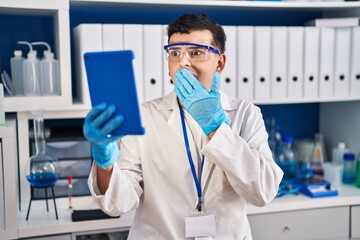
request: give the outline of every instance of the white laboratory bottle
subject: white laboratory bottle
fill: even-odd
[[[332,149],[332,161],[334,164],[341,165],[343,164],[343,159],[344,153],[348,152],[349,151],[346,147],[345,143],[343,142],[339,142],[337,147]]]
[[[37,51],[34,51],[31,44],[27,42],[23,41],[19,41],[18,44],[24,44],[29,46],[30,50],[28,54],[27,55],[27,59],[24,60],[23,65],[24,90],[24,94],[27,96],[37,96],[41,95],[40,86],[40,80],[41,82],[40,75],[40,62],[37,58]]]
[[[3,85],[4,84],[0,83],[0,128],[3,127],[5,127],[5,117],[4,100],[4,92]]]
[[[40,83],[41,91],[42,95],[59,95],[60,93],[60,78],[59,65],[59,61],[54,58],[54,53],[51,52],[51,49],[49,45],[45,42],[33,42],[32,45],[44,45],[48,48],[44,52],[44,58],[40,60],[41,78],[41,85]]]
[[[24,88],[23,69],[23,63],[25,59],[22,56],[22,51],[20,50],[16,50],[14,51],[14,55],[10,60],[11,72],[11,76],[16,95],[23,95],[24,93]]]

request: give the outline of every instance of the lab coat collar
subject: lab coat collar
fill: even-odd
[[[174,91],[172,91],[172,92],[165,96],[159,104],[158,106],[158,110],[174,110],[172,109],[177,108],[177,97]]]
[[[220,89],[221,100],[222,106],[224,111],[232,111],[237,109],[238,102],[239,101],[235,99],[230,97],[224,92],[221,90]]]

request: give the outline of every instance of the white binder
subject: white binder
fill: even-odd
[[[250,100],[254,99],[254,42],[255,38],[254,31],[254,27],[250,26],[238,26],[237,29],[237,70],[237,98]]]
[[[269,26],[262,27],[255,27],[255,83],[254,88],[255,86],[255,99],[260,100],[266,100],[270,99],[270,43],[271,31]]]
[[[226,55],[226,62],[225,67],[222,73],[221,74],[221,82],[220,86],[223,91],[229,96],[233,98],[237,97],[236,91],[237,73],[236,75],[237,45],[237,37],[236,26],[223,26],[226,36],[226,47],[225,51]]]
[[[81,24],[73,29],[74,37],[75,64],[76,72],[76,94],[79,99],[84,105],[91,106],[91,102],[89,92],[87,80],[85,68],[83,56],[85,52],[102,51],[102,28],[101,24]]]
[[[334,63],[335,41],[335,29],[328,27],[320,27],[320,60],[319,77],[319,98],[325,98],[333,96],[334,85]]]
[[[319,45],[320,38],[319,27],[305,27],[304,34],[304,98],[314,98],[318,97],[319,81],[319,50],[320,46]]]
[[[351,55],[351,67],[350,82],[351,96],[360,96],[360,27],[353,27],[352,30],[352,34]]]
[[[271,30],[271,89],[271,99],[285,99],[287,95],[287,27],[272,27]]]
[[[102,24],[102,37],[103,51],[122,50],[123,50],[123,24]]]
[[[123,25],[124,29],[124,50],[131,50],[133,51],[135,56],[134,63],[134,68],[137,86],[137,90],[138,98],[140,104],[144,101],[144,97],[143,74],[143,60],[144,62],[143,53],[143,25],[139,24],[125,24]]]
[[[173,91],[174,87],[174,83],[173,85],[170,75],[169,77],[168,61],[166,59],[166,53],[164,49],[162,49],[163,69],[163,94],[164,96],[168,94]],[[162,32],[163,38],[163,43],[162,41],[163,46],[166,45],[168,45],[168,41],[167,30],[168,25],[163,25],[163,34]]]
[[[304,46],[304,27],[288,27],[288,86],[288,98],[294,98],[298,99],[303,97],[303,68]]]
[[[350,57],[351,35],[351,27],[343,27],[341,28],[336,28],[335,43],[335,61],[334,84],[334,96],[340,97],[341,96],[349,96],[350,91],[349,86],[350,88],[350,81],[349,77],[350,71]]]
[[[144,69],[144,102],[152,99],[161,97],[163,93],[162,87],[163,71],[163,62],[162,37],[163,29],[162,25],[143,25],[144,33]]]

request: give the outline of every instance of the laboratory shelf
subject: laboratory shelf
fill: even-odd
[[[21,0],[14,1],[8,0],[2,0],[0,3],[0,16],[5,20],[7,15],[12,20],[17,18],[25,20],[32,17],[39,20],[39,17],[46,17],[42,21],[53,24],[53,31],[46,34],[53,34],[53,45],[52,50],[59,61],[60,65],[60,95],[56,96],[5,96],[4,105],[6,112],[15,112],[28,111],[39,108],[47,109],[48,108],[61,106],[66,107],[72,105],[71,70],[70,43],[69,10],[69,0],[31,0],[33,1]],[[10,61],[10,52],[14,51],[16,43],[19,39],[14,39],[6,35],[3,37],[10,38],[4,40],[3,44],[8,44],[2,52],[2,63]],[[16,30],[18,31],[29,31],[26,29],[35,29],[43,27],[41,21],[30,21],[38,24],[36,25],[30,25],[27,21]],[[4,32],[14,32],[10,25],[4,25]],[[29,39],[20,39],[24,41]]]
[[[26,0],[3,0],[1,1],[0,2],[0,13],[7,13],[11,14],[16,13],[24,13],[20,11],[22,10],[26,10],[26,13],[32,14],[36,14],[37,13],[41,15],[45,13],[49,13],[57,11],[59,9],[69,9],[69,1],[67,0],[34,0],[30,1]]]
[[[358,16],[360,9],[360,2],[287,2],[255,1],[244,1],[178,0],[157,0],[153,1],[141,0],[110,0],[106,1],[98,0],[35,0],[31,1],[23,0],[1,0],[0,5],[0,15],[29,16],[51,16],[54,24],[54,54],[60,60],[61,96],[43,96],[27,97],[23,96],[5,97],[4,103],[6,112],[19,112],[30,111],[36,108],[42,108],[46,110],[62,110],[66,109],[74,104],[72,93],[72,84],[75,80],[72,77],[71,52],[70,40],[71,34],[71,29],[69,13],[81,9],[99,11],[105,11],[105,16],[109,16],[109,11],[118,16],[124,15],[115,13],[126,11],[136,17],[140,14],[146,19],[144,23],[156,21],[162,24],[168,23],[177,13],[187,11],[207,12],[220,17],[223,25],[246,25],[252,23],[256,25],[267,25],[270,21],[275,25],[281,25],[285,23],[291,25],[302,25],[304,21],[317,17]],[[344,101],[358,101],[360,97],[346,97],[323,99],[319,98],[309,99],[292,99],[270,100],[265,101],[255,100],[255,104],[276,104]],[[129,21],[135,21],[130,16]]]
[[[349,96],[345,96],[347,97],[338,97],[318,98],[303,98],[295,99],[297,98],[291,99],[292,98],[281,99],[277,99],[257,100],[253,100],[251,101],[255,104],[264,105],[269,105],[269,104],[273,105],[278,104],[284,104],[303,103],[321,103],[340,102],[358,101],[360,100],[360,96],[353,97]]]
[[[222,25],[247,26],[245,25],[260,26],[270,25],[275,26],[303,26],[306,21],[316,18],[325,17],[335,17],[356,16],[360,16],[360,2],[307,2],[243,1],[222,1],[200,0],[191,1],[189,0],[157,0],[153,1],[141,0],[110,0],[106,1],[98,0],[70,0],[70,10],[71,24],[75,26],[82,23],[95,23],[93,21],[109,23],[132,23],[155,24],[166,24],[182,12],[204,12],[217,19]],[[256,104],[267,105],[301,103],[318,103],[356,101],[360,101],[360,96],[345,96],[343,97],[332,97],[324,98],[320,97],[312,98],[307,98],[303,97],[294,99],[290,98],[259,100],[255,99],[251,100]]]
[[[360,7],[360,3],[356,2],[294,2],[260,1],[226,1],[192,0],[158,0],[154,1],[140,0],[109,0],[105,1],[99,0],[70,0],[71,7],[72,6],[99,7],[104,6],[108,6],[110,5],[114,7],[121,6],[125,4],[130,5],[132,4],[137,5],[152,5],[157,6],[161,5],[190,6],[194,6],[217,7],[215,8],[224,7],[253,8],[264,10],[266,8],[286,9],[294,8],[319,9],[343,9],[356,7]]]

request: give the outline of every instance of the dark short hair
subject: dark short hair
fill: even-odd
[[[176,33],[188,34],[196,30],[208,30],[212,33],[213,37],[213,43],[211,43],[213,46],[219,48],[220,52],[223,53],[225,52],[225,48],[226,36],[223,27],[219,24],[215,22],[211,19],[205,14],[193,14],[185,13],[169,24],[167,31],[168,37],[168,41],[173,34]]]

